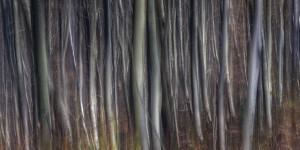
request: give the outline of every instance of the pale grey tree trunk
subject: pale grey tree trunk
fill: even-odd
[[[221,65],[220,70],[219,82],[220,82],[219,88],[218,111],[218,122],[219,142],[220,142],[219,146],[221,150],[225,150],[226,149],[225,140],[225,120],[224,113],[225,115],[224,108],[224,90],[225,86],[224,85],[226,81],[228,71],[227,64],[227,58],[225,57],[228,57],[228,14],[229,4],[229,0],[224,0],[223,2],[222,27],[222,56],[220,64]]]
[[[97,1],[95,0],[91,0],[90,5],[91,10],[90,11],[91,15],[90,26],[89,32],[90,32],[90,49],[89,76],[89,88],[90,108],[92,124],[93,143],[96,149],[99,149],[98,127],[98,113],[97,104],[96,85],[96,61],[98,53],[97,39],[96,34],[96,29],[98,17],[97,6]]]
[[[147,14],[148,24],[148,33],[150,60],[151,67],[150,74],[150,88],[151,86],[150,93],[151,112],[152,132],[152,137],[153,149],[160,150],[162,142],[161,137],[160,127],[161,121],[160,123],[162,96],[161,80],[160,55],[160,48],[158,44],[159,39],[156,21],[156,7],[155,0],[148,0]]]
[[[283,61],[284,45],[284,38],[285,40],[284,35],[285,37],[284,30],[284,17],[283,13],[284,9],[283,11],[284,0],[280,0],[280,11],[279,9],[280,13],[280,29],[279,50],[278,54],[279,60],[278,64],[279,64],[278,70],[279,76],[279,100],[281,105],[282,103],[283,97],[282,92],[283,94]]]
[[[248,93],[245,111],[243,117],[242,139],[242,145],[244,150],[249,150],[251,149],[253,133],[254,121],[256,103],[257,93],[258,82],[260,66],[261,44],[261,28],[262,4],[262,0],[256,0],[255,3],[255,11],[254,26],[252,34],[252,38],[250,46],[250,51],[249,72],[249,77],[248,81],[249,81]]]
[[[198,0],[194,0],[193,3],[193,14],[192,33],[192,39],[193,43],[192,54],[191,62],[192,60],[192,79],[193,99],[193,106],[194,113],[193,113],[195,120],[195,125],[197,136],[201,139],[203,139],[202,131],[201,126],[201,116],[200,103],[201,99],[200,98],[199,71],[199,67],[198,46],[198,42],[197,37],[198,37],[197,33],[198,19]]]

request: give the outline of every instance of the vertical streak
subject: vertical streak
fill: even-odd
[[[282,99],[283,83],[283,62],[284,40],[284,21],[283,10],[284,0],[280,0],[280,33],[279,50],[279,60],[278,60],[279,65],[278,69],[279,67],[278,73],[279,71],[279,96],[280,104],[282,104],[282,101],[283,97]]]
[[[136,0],[134,6],[134,24],[133,29],[134,27],[133,42],[133,49],[132,72],[132,86],[135,111],[136,132],[135,133],[135,145],[136,149],[148,150],[149,148],[147,130],[147,125],[145,114],[145,98],[144,92],[145,74],[144,72],[145,68],[144,64],[146,47],[145,39],[146,19],[146,0]]]
[[[62,96],[62,100],[58,100],[58,108],[61,114],[61,118],[60,116],[63,126],[63,131],[65,135],[64,139],[66,139],[68,140],[68,144],[71,145],[72,138],[72,134],[70,120],[69,116],[68,97],[68,90],[66,80],[66,76],[65,61],[67,49],[67,45],[69,38],[71,35],[71,33],[69,33],[69,23],[70,21],[68,9],[70,9],[70,7],[67,7],[65,11],[63,9],[62,11],[63,13],[61,14],[64,15],[66,11],[66,18],[63,16],[61,21],[61,36],[62,40],[61,45],[61,72],[62,90],[61,94]],[[68,6],[72,5],[69,3],[67,3]],[[64,22],[65,20],[67,23],[66,25]],[[71,43],[72,45],[72,40]],[[72,46],[71,49],[73,48]]]
[[[293,59],[299,63],[299,46],[298,48],[299,44],[299,19],[298,21],[299,17],[299,0],[294,0],[293,3],[293,23],[292,36],[293,48],[292,48],[297,57],[297,59]],[[297,66],[298,68],[294,68],[297,70],[297,76],[299,72],[300,71],[299,66],[295,64],[295,67]]]
[[[161,106],[162,100],[161,86],[160,57],[160,51],[158,43],[159,39],[156,23],[156,8],[155,1],[153,0],[148,0],[148,29],[150,58],[151,69],[150,74],[150,78],[151,106],[152,128],[152,135],[153,149],[160,150],[161,148],[161,143],[162,143],[160,135],[161,135],[160,126],[161,122],[160,121]]]
[[[222,28],[222,56],[221,61],[223,62],[220,62],[221,68],[219,80],[220,81],[219,90],[218,113],[218,128],[219,134],[220,148],[221,150],[225,150],[226,149],[225,144],[225,130],[224,111],[224,87],[225,81],[227,77],[227,66],[228,64],[226,63],[228,54],[228,16],[229,0],[224,0],[223,3],[223,9],[222,20],[223,23]]]
[[[173,86],[175,83],[174,90],[173,105],[174,117],[175,123],[175,127],[177,142],[178,147],[180,147],[179,135],[178,122],[178,118],[177,114],[178,108],[178,86],[179,82],[178,71],[178,52],[176,42],[177,42],[176,39],[176,5],[175,1],[172,2],[172,6],[173,22],[173,47],[174,55],[173,62],[174,66],[175,82],[173,80]]]
[[[201,87],[204,103],[204,107],[206,112],[208,116],[209,121],[211,121],[211,117],[209,101],[207,90],[207,84],[206,67],[207,63],[206,58],[206,50],[207,52],[206,45],[206,29],[207,31],[206,24],[206,5],[205,0],[202,0],[201,3],[201,27],[200,25],[201,31],[201,35],[202,36],[198,35],[202,38],[198,40],[201,40],[201,49],[199,49],[200,55],[200,66],[202,89]]]
[[[203,139],[202,131],[201,126],[201,119],[200,100],[199,95],[200,97],[199,84],[199,72],[198,67],[199,69],[198,54],[198,48],[197,50],[198,45],[197,36],[198,16],[198,0],[194,0],[193,3],[193,13],[192,32],[193,47],[192,52],[192,78],[193,92],[194,108],[195,126],[197,134],[200,139]]]
[[[229,73],[228,54],[229,53],[228,46],[228,22],[229,18],[227,17],[231,16],[227,13],[229,13],[229,4],[228,0],[224,0],[226,1],[224,5],[224,15],[223,19],[226,19],[226,24],[224,21],[224,25],[227,27],[223,27],[224,29],[222,30],[226,30],[225,33],[226,31],[225,39],[223,39],[224,45],[226,42],[226,46],[224,48],[224,54],[223,59],[225,66],[225,75],[226,85],[228,96],[229,106],[230,112],[233,118],[234,117],[236,116],[234,105],[233,98],[233,96],[231,82]],[[235,24],[234,17],[232,17],[233,21],[233,27]],[[235,40],[236,43],[236,36],[234,36]],[[226,7],[228,8],[225,8]],[[235,31],[235,28],[234,29]]]
[[[115,129],[116,129],[116,119],[113,113],[112,108],[112,96],[113,92],[112,85],[112,74],[113,76],[112,69],[112,59],[111,32],[110,4],[109,0],[107,0],[105,1],[106,13],[106,57],[105,76],[105,94],[106,104],[106,108],[108,123],[109,131],[110,135],[111,149],[115,150],[118,149],[118,145],[117,145]],[[115,82],[117,82],[116,79]],[[115,70],[117,69],[116,67]]]
[[[84,88],[83,72],[82,51],[83,51],[82,46],[83,37],[82,24],[80,23],[79,28],[80,31],[79,32],[79,63],[79,101],[81,113],[82,123],[85,134],[85,136],[87,139],[88,146],[90,142],[89,140],[89,137],[86,125],[85,116],[85,114],[83,104],[83,86]],[[80,22],[82,21],[83,21],[82,16],[80,16]]]
[[[26,100],[25,93],[26,93],[25,89],[25,85],[23,77],[24,76],[23,72],[21,56],[21,44],[20,25],[19,18],[20,20],[19,11],[19,5],[17,1],[18,0],[13,0],[13,4],[14,24],[14,33],[15,39],[14,37],[15,46],[16,62],[17,66],[18,94],[18,98],[20,102],[21,106],[21,116],[23,124],[24,136],[24,149],[29,150],[29,137],[28,118],[28,113]]]
[[[263,80],[267,80],[265,82],[265,87],[266,93],[265,91],[266,97],[266,109],[268,125],[268,126],[271,131],[272,125],[272,115],[271,111],[272,105],[272,89],[271,76],[272,58],[272,37],[271,18],[271,10],[272,0],[268,0],[268,4],[267,21],[267,49],[264,49],[264,54],[268,54],[263,57],[264,58],[266,58],[266,60],[264,60],[264,68],[263,70],[267,73],[263,75],[266,78]]]
[[[262,4],[262,0],[256,0],[255,3],[255,18],[254,27],[252,35],[252,40],[250,46],[250,53],[249,76],[249,82],[248,95],[244,116],[242,132],[242,145],[244,150],[249,150],[251,149],[251,145],[253,134],[254,119],[255,113],[256,99],[258,83],[259,73],[260,68],[261,38],[261,26]]]
[[[46,29],[45,21],[45,17],[44,0],[33,0],[33,15],[34,13],[33,20],[33,27],[35,48],[37,63],[38,88],[39,104],[39,110],[40,114],[39,114],[41,125],[41,148],[44,149],[51,149],[51,128],[50,109],[50,105],[48,83],[48,72],[47,59],[46,52],[47,54],[46,43],[46,34],[45,27]]]
[[[98,129],[97,118],[98,114],[97,107],[96,86],[96,60],[98,51],[96,33],[97,20],[98,16],[96,2],[96,0],[92,0],[90,6],[91,4],[91,10],[90,33],[90,46],[91,44],[90,51],[90,55],[89,74],[89,83],[90,87],[89,91],[90,97],[90,107],[92,123],[93,142],[94,142],[96,150],[97,149],[99,149]]]

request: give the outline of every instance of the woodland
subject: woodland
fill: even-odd
[[[0,150],[57,150],[75,149],[147,150],[208,149],[216,150],[235,149],[249,150],[254,149],[272,150],[281,149],[300,149],[300,4],[300,0],[1,0],[0,7]]]

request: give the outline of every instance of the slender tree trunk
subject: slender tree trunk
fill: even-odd
[[[151,102],[152,131],[152,135],[153,149],[160,150],[162,141],[161,140],[160,124],[161,124],[160,120],[161,120],[160,116],[161,111],[162,95],[161,90],[162,90],[161,86],[160,57],[160,48],[158,44],[159,39],[158,32],[156,28],[157,27],[156,20],[156,9],[155,0],[148,0],[148,29],[150,58],[151,69],[150,72],[150,85],[151,89],[150,90],[151,94],[150,98],[151,98],[150,102]]]
[[[113,86],[112,77],[113,74],[112,69],[112,55],[111,36],[111,21],[110,8],[110,4],[109,0],[107,0],[105,1],[106,15],[106,57],[105,76],[105,89],[106,109],[106,113],[108,121],[108,126],[110,135],[111,149],[115,150],[119,148],[118,147],[116,137],[116,119],[113,112],[112,108],[113,106],[112,105],[113,97],[112,99],[113,89],[112,84]],[[115,82],[117,82],[116,79]]]
[[[24,76],[23,72],[22,59],[21,42],[22,44],[21,33],[21,25],[19,13],[19,4],[17,0],[13,0],[13,4],[14,24],[14,33],[15,39],[14,37],[15,47],[16,60],[17,68],[18,90],[18,98],[21,105],[20,104],[21,112],[21,117],[23,125],[24,135],[24,149],[29,150],[29,136],[28,117],[28,109],[27,100],[25,96],[26,93],[25,88]]]
[[[72,135],[70,119],[69,114],[68,98],[69,92],[66,81],[66,71],[65,67],[66,63],[65,64],[66,55],[67,51],[68,41],[70,37],[70,24],[71,19],[69,15],[70,3],[71,1],[70,1],[65,4],[64,10],[61,11],[60,30],[61,30],[60,35],[61,33],[61,53],[60,57],[61,61],[61,83],[62,83],[61,87],[61,91],[58,91],[57,96],[58,94],[56,101],[57,99],[58,109],[59,111],[61,116],[60,117],[63,129],[64,136],[63,139],[67,141],[69,146],[71,146],[72,142]]]
[[[93,143],[96,149],[99,149],[98,129],[97,117],[98,111],[97,106],[96,87],[96,60],[98,51],[96,34],[96,30],[98,14],[96,8],[97,10],[97,5],[96,0],[92,0],[90,5],[91,9],[90,11],[91,15],[90,28],[89,30],[90,34],[90,46],[91,44],[90,50],[90,54],[89,73],[89,83],[90,87],[89,91],[90,101],[90,108],[92,123]]]
[[[263,131],[264,115],[264,99],[263,84],[263,79],[262,75],[263,77],[262,70],[262,64],[261,64],[259,76],[258,83],[258,92],[257,96],[258,102],[258,115],[257,115],[258,117],[259,131]]]
[[[175,68],[171,69],[174,70],[174,74],[175,78],[173,80],[173,83],[171,84],[173,88],[173,92],[172,93],[174,94],[172,98],[173,102],[173,107],[175,126],[175,130],[176,134],[177,142],[178,147],[180,147],[179,135],[178,122],[178,99],[179,101],[178,94],[179,96],[178,91],[179,80],[178,73],[178,53],[176,37],[176,29],[177,31],[176,24],[176,17],[177,19],[176,10],[176,2],[174,1],[172,1],[172,18],[173,34],[172,39],[173,45],[173,60],[172,58],[173,66]],[[175,79],[175,82],[174,80]]]
[[[261,27],[262,5],[262,0],[256,0],[255,3],[255,18],[254,27],[252,35],[252,39],[250,47],[250,52],[249,73],[249,79],[248,96],[245,110],[243,119],[242,138],[242,145],[244,150],[249,150],[251,149],[251,145],[253,133],[254,119],[255,113],[257,89],[258,85],[259,72],[260,68],[261,36]]]
[[[223,62],[220,62],[221,68],[219,80],[220,82],[219,89],[218,112],[218,128],[219,134],[220,148],[221,150],[225,150],[226,149],[225,142],[225,130],[224,103],[224,87],[225,81],[227,77],[227,62],[226,64],[228,53],[228,14],[229,4],[229,0],[224,0],[223,3],[223,10],[222,23],[223,21],[222,28],[222,56],[221,61]]]
[[[279,59],[278,61],[279,67],[278,66],[279,70],[278,68],[279,78],[279,99],[281,105],[282,103],[282,101],[283,97],[282,99],[283,94],[282,96],[283,90],[283,61],[284,45],[284,38],[285,40],[284,35],[285,37],[284,32],[284,21],[283,10],[284,0],[280,0],[280,7],[279,5],[280,9],[280,35],[279,39],[280,37],[279,44],[279,57],[278,55]]]
[[[227,89],[229,109],[232,117],[236,117],[236,115],[233,98],[232,87],[232,83],[230,78],[229,69],[229,64],[228,59],[229,57],[228,52],[229,54],[228,45],[228,31],[225,32],[227,32],[226,37],[227,38],[222,40],[226,40],[224,43],[226,42],[227,47],[224,49],[224,55],[226,55],[222,57],[224,57],[225,70],[226,86]],[[225,7],[225,4],[226,3],[228,3],[226,7],[229,7],[227,8],[225,13],[225,8],[223,9],[224,16],[223,17],[224,21],[226,18],[227,22],[226,20],[227,27],[223,30],[228,30],[228,26],[229,18],[231,15],[229,15],[230,9],[232,2],[232,1],[229,2],[224,2],[223,6]],[[237,47],[236,33],[235,22],[234,16],[232,16],[232,23],[234,34],[234,38],[235,46]],[[224,22],[223,22],[224,24],[226,23]],[[223,65],[222,63],[221,65]]]
[[[37,62],[36,64],[37,66],[37,76],[39,102],[39,117],[41,129],[40,146],[41,149],[51,149],[51,130],[50,107],[49,93],[48,84],[48,69],[47,58],[46,53],[47,55],[46,42],[46,32],[45,17],[44,0],[33,0],[32,4],[33,12],[33,27],[35,50]]]
[[[293,23],[292,36],[292,40],[293,44],[292,46],[294,53],[295,54],[297,55],[296,59],[293,60],[296,61],[297,61],[298,65],[300,61],[299,58],[300,56],[299,55],[300,51],[299,53],[299,0],[294,0],[293,3]],[[295,68],[293,68],[297,70],[297,78],[299,78],[300,68],[299,66],[295,64]]]
[[[20,145],[21,142],[20,137],[20,129],[19,118],[20,120],[18,106],[19,105],[17,96],[18,98],[17,75],[17,71],[16,67],[17,67],[15,59],[14,42],[14,37],[12,33],[14,32],[14,24],[12,24],[14,18],[13,13],[13,9],[12,2],[8,0],[3,0],[2,3],[2,12],[4,27],[4,37],[8,53],[9,64],[10,64],[12,75],[12,80],[11,84],[12,90],[11,88],[12,93],[12,97],[14,101],[14,116],[15,114],[14,123],[15,132],[17,139],[17,145]]]
[[[68,9],[68,27],[69,39],[71,44],[72,62],[73,73],[75,77],[75,89],[74,93],[75,97],[75,112],[76,119],[75,120],[75,126],[76,136],[73,138],[75,139],[74,143],[77,143],[73,145],[80,148],[81,146],[80,132],[79,125],[79,120],[78,116],[80,116],[78,101],[79,97],[79,80],[77,70],[76,56],[75,55],[79,46],[79,44],[75,40],[76,38],[75,33],[76,29],[75,22],[79,20],[76,20],[74,11],[76,10],[76,3],[73,3],[72,0],[68,0],[67,5]],[[70,135],[72,135],[72,132],[70,132]],[[71,138],[72,138],[72,136],[68,137]],[[80,25],[76,26],[79,27],[79,26]]]
[[[88,132],[86,123],[86,119],[84,105],[83,100],[84,102],[83,94],[84,94],[83,90],[85,86],[84,81],[83,72],[84,68],[83,63],[83,56],[82,56],[85,49],[83,43],[84,45],[85,40],[84,39],[84,34],[87,32],[84,32],[84,20],[82,15],[80,15],[79,18],[79,22],[81,22],[79,25],[79,82],[78,80],[79,88],[78,90],[79,94],[79,102],[81,115],[82,124],[85,135],[84,137],[85,137],[88,144],[89,146],[90,144],[90,138]],[[82,5],[83,3],[81,2],[80,4]],[[83,13],[83,11],[79,11],[82,13]]]
[[[148,137],[147,132],[147,123],[145,115],[146,111],[145,104],[144,86],[145,80],[145,75],[144,71],[145,69],[144,62],[146,54],[145,32],[146,26],[146,0],[136,0],[134,8],[134,24],[133,29],[134,27],[133,44],[133,49],[132,72],[132,86],[135,111],[135,121],[136,125],[135,138],[135,145],[136,149],[140,149],[147,150],[149,149]]]
[[[201,25],[199,26],[201,30],[201,35],[198,35],[202,38],[198,40],[201,40],[201,49],[199,49],[200,55],[200,62],[201,82],[202,86],[201,89],[202,91],[203,105],[209,120],[209,121],[213,120],[211,118],[210,105],[207,91],[208,85],[207,87],[206,65],[207,61],[206,63],[206,39],[207,41],[206,32],[207,28],[206,27],[206,5],[205,0],[202,0],[201,3]]]
[[[271,18],[271,0],[268,0],[267,20],[267,42],[266,47],[263,51],[263,75],[265,95],[266,105],[267,120],[269,129],[271,130],[272,126],[272,116],[271,112],[272,100],[272,90],[271,77],[272,53],[272,37]]]
[[[201,118],[200,101],[200,97],[199,99],[200,93],[199,76],[199,72],[198,67],[199,69],[198,54],[198,43],[197,36],[198,16],[198,0],[194,0],[193,3],[193,13],[192,32],[193,47],[192,52],[192,77],[193,93],[194,109],[195,125],[197,134],[200,139],[203,139],[202,131],[201,126]]]

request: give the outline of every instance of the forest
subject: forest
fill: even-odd
[[[0,150],[64,150],[68,149],[83,150],[118,150],[145,150],[210,149],[214,150],[237,149],[250,150],[300,149],[300,0],[1,0],[0,7]]]

